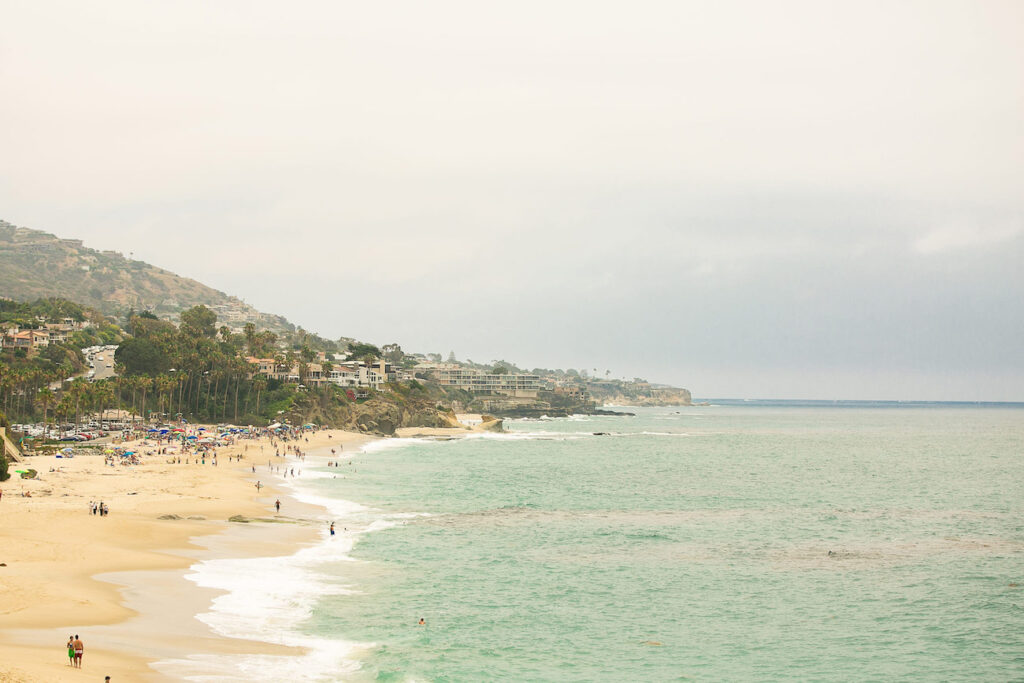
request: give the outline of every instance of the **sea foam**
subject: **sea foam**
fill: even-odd
[[[317,602],[326,596],[352,594],[352,589],[317,567],[354,560],[349,555],[359,535],[389,528],[414,515],[404,514],[386,516],[358,503],[314,494],[297,479],[286,479],[281,482],[301,502],[322,507],[324,524],[334,521],[338,533],[331,537],[325,527],[320,542],[283,557],[229,558],[205,560],[192,566],[186,577],[201,587],[226,591],[212,601],[209,611],[196,616],[215,632],[226,637],[253,640],[301,649],[296,655],[195,655],[158,662],[153,667],[167,675],[189,681],[334,681],[359,669],[359,654],[375,646],[371,643],[358,643],[307,635],[301,631]],[[328,474],[309,468],[303,475],[312,480]]]

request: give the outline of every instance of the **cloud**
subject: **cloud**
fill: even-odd
[[[986,226],[960,224],[946,226],[932,230],[912,243],[914,250],[922,254],[933,254],[950,251],[988,249],[996,247],[1004,243],[1015,239],[1024,232],[1024,225],[1008,225]]]
[[[476,358],[505,357],[536,365],[610,366],[617,374],[690,383],[697,394],[714,394],[716,372],[728,394],[802,395],[819,382],[836,396],[958,397],[972,372],[998,396],[1009,395],[998,371],[1021,374],[1024,356],[1016,337],[1023,326],[1024,137],[1020,136],[1024,76],[1023,3],[919,0],[857,3],[647,0],[629,5],[563,0],[527,0],[505,7],[466,0],[350,4],[310,0],[294,11],[273,0],[54,2],[11,3],[0,23],[0,75],[6,105],[0,109],[0,202],[6,219],[123,252],[197,279],[319,331]]]

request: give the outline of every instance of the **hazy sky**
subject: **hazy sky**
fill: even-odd
[[[1024,400],[1024,2],[679,2],[354,2],[0,0],[0,218],[139,258],[214,286],[329,337],[344,335],[485,362],[502,357],[528,367],[574,367],[683,385],[700,397],[745,397]]]

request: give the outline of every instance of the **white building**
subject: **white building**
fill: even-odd
[[[454,387],[475,393],[503,395],[520,398],[536,398],[539,390],[542,388],[540,379],[537,375],[521,374],[492,374],[452,364],[422,364],[430,367],[425,368],[438,384]]]

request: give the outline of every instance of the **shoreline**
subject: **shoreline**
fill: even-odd
[[[141,466],[105,467],[101,455],[61,459],[50,456],[30,458],[27,464],[39,471],[41,480],[12,479],[1,484],[0,508],[5,537],[0,552],[0,648],[0,681],[80,681],[110,674],[114,680],[179,680],[153,667],[157,662],[222,655],[300,655],[302,649],[223,635],[196,617],[208,612],[214,599],[226,591],[201,587],[185,576],[206,560],[284,557],[316,544],[325,531],[319,524],[329,511],[293,498],[277,473],[268,472],[266,459],[281,467],[295,465],[295,455],[276,457],[267,437],[218,448],[219,464],[169,464],[170,455],[144,455]],[[338,444],[355,449],[381,437],[337,430],[320,430],[295,443],[307,455],[323,457],[321,451]],[[70,668],[63,647],[69,634],[79,634],[87,647],[82,669]],[[89,514],[89,501],[99,499],[110,505],[110,515],[103,517]],[[284,505],[280,515],[274,513],[273,500],[280,498]],[[248,523],[228,522],[235,514],[252,520]],[[256,493],[254,479],[265,485]]]

